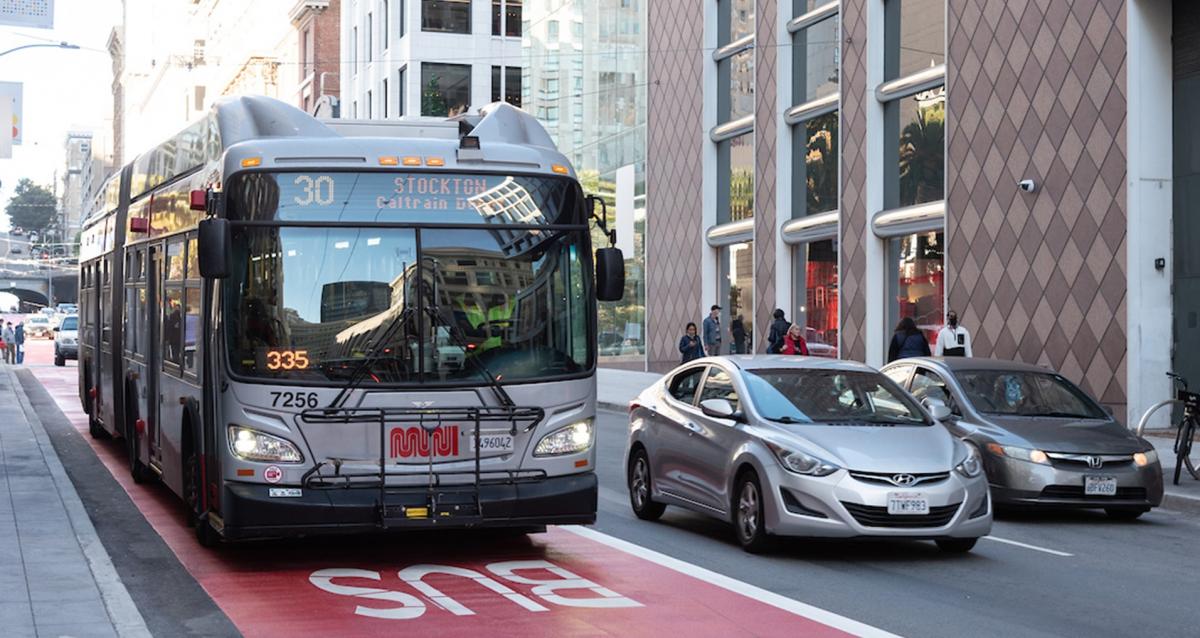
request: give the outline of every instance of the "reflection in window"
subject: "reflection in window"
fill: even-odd
[[[794,36],[793,50],[796,85],[793,93],[794,103],[798,104],[837,93],[839,89],[838,69],[839,65],[838,37],[839,19],[836,15],[796,32]]]
[[[755,79],[754,74],[754,51],[752,49],[733,56],[725,63],[730,64],[730,113],[728,119],[730,121],[753,115],[755,107],[754,92]]]
[[[198,242],[196,237],[192,236],[187,241],[187,264],[186,277],[189,279],[200,279],[199,265]]]
[[[945,153],[944,135],[945,117],[945,92],[943,87],[908,98],[900,99],[886,105],[888,116],[893,118],[899,132],[898,147],[898,183],[884,191],[890,195],[894,193],[895,200],[885,202],[889,208],[925,203],[944,199]]]
[[[502,90],[501,84],[502,66],[491,66],[491,102],[503,101],[519,108],[522,106],[521,84],[522,72],[521,67],[508,66],[503,68],[504,81]]]
[[[733,385],[730,375],[724,370],[715,366],[710,368],[700,396],[699,403],[711,399],[725,399],[730,403],[735,411],[740,408],[739,398]]]
[[[169,242],[167,250],[167,279],[174,281],[183,279],[185,274],[184,245],[181,240]]]
[[[471,67],[467,65],[432,63],[421,63],[422,84],[421,103],[421,116],[453,116],[467,111],[470,104]]]
[[[798,124],[793,127],[793,194],[794,218],[837,210],[838,206],[839,179],[838,152],[838,112],[834,111]]]
[[[162,333],[163,353],[164,361],[178,365],[182,365],[182,331],[184,307],[183,289],[174,287],[168,287],[163,297],[162,318],[163,316]]]
[[[886,17],[886,30],[885,81],[912,74],[945,62],[945,20],[946,0],[887,0],[885,7]]]
[[[471,33],[470,13],[471,5],[470,0],[422,0],[422,31],[467,34]]]
[[[943,324],[944,276],[944,234],[940,232],[926,232],[893,239],[889,241],[889,285],[892,291],[889,312],[888,336],[902,318],[910,317],[924,333],[930,344],[936,343],[936,334]]]
[[[183,355],[183,364],[186,371],[196,373],[197,353],[199,346],[201,292],[200,288],[190,287],[186,289],[186,310],[184,320]]]
[[[722,282],[724,303],[718,303],[724,307],[722,318],[722,343],[727,352],[708,354],[750,353],[753,349],[753,255],[752,244],[747,242],[731,245],[722,252]]]
[[[729,145],[727,149],[729,160],[729,175],[727,203],[728,219],[721,221],[735,221],[752,218],[754,210],[754,170],[755,162],[753,133],[747,133],[721,144]]]
[[[797,322],[805,328],[805,336],[810,354],[835,358],[838,356],[838,331],[839,327],[838,306],[838,260],[837,243],[834,239],[808,243],[797,248],[799,270],[796,274],[798,307],[794,313]]]
[[[503,35],[513,37],[521,37],[522,0],[505,0],[503,10],[505,14],[503,22],[506,29]],[[497,36],[501,35],[502,15],[501,0],[492,0],[492,35]]]

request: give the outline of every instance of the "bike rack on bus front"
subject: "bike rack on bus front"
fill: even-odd
[[[300,421],[310,424],[328,424],[377,423],[379,428],[378,472],[342,472],[342,463],[348,459],[331,458],[318,462],[302,476],[302,483],[306,489],[378,489],[378,513],[380,527],[432,527],[443,521],[461,525],[479,524],[484,518],[479,494],[482,485],[508,484],[545,478],[545,470],[482,470],[480,442],[482,423],[507,423],[513,437],[519,428],[528,431],[544,419],[544,410],[539,407],[477,406],[478,407],[380,408],[344,407],[307,409],[300,414]],[[429,443],[428,484],[422,488],[411,486],[387,486],[388,477],[413,478],[413,472],[388,472],[388,428],[399,424],[417,424]],[[473,470],[434,471],[434,433],[444,425],[459,425],[472,424],[474,444]],[[471,478],[469,483],[450,482],[454,477]],[[321,470],[333,466],[334,475],[327,475]],[[468,459],[454,459],[454,464]]]

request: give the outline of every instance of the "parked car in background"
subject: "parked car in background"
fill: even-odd
[[[53,328],[48,318],[40,314],[35,314],[28,317],[24,322],[25,326],[24,331],[27,338],[52,338],[54,335]]]
[[[54,364],[61,367],[65,365],[65,359],[71,359],[78,360],[78,315],[68,315],[63,318],[60,326],[56,329],[54,359]]]
[[[39,312],[40,315],[46,317],[49,322],[50,322],[51,328],[57,327],[61,321],[61,317],[55,312],[53,308],[47,307],[43,307]]]
[[[902,359],[885,366],[882,371],[920,400],[946,403],[952,414],[944,423],[954,435],[964,439],[981,453],[994,500],[998,505],[1102,508],[1115,519],[1134,519],[1161,503],[1163,496],[1162,467],[1152,444],[1134,435],[1096,401],[1064,377],[1044,367],[1015,362],[951,357]]]
[[[13,227],[10,232],[10,235],[15,236],[22,236],[24,233],[22,228],[18,227]]]
[[[944,405],[926,410],[882,373],[855,362],[769,356],[708,357],[682,365],[645,390],[631,404],[626,470],[632,510],[640,519],[656,520],[670,504],[733,522],[738,540],[748,552],[769,548],[772,536],[849,537],[885,537],[935,540],[945,552],[968,552],[991,529],[992,511],[978,451],[951,436],[936,420],[950,414]]]
[[[73,303],[59,303],[55,309],[56,313],[62,315],[73,314],[77,314],[77,305]]]

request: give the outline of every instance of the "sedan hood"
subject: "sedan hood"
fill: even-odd
[[[786,425],[781,427],[801,442],[801,449],[817,454],[846,469],[855,471],[885,473],[930,473],[950,471],[954,465],[957,444],[953,436],[942,426],[910,426]]]
[[[1143,450],[1145,446],[1125,427],[1113,421],[1056,418],[1003,416],[987,415],[988,420],[1000,430],[1022,440],[1014,444],[1054,452],[1108,454],[1129,454]]]

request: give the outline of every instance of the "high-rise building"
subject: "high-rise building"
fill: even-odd
[[[88,131],[70,131],[66,134],[64,153],[66,166],[63,175],[63,189],[60,206],[62,230],[64,239],[69,241],[80,228],[81,215],[94,170],[93,159],[93,134]]]
[[[522,0],[345,0],[341,8],[341,117],[355,119],[380,119],[410,116],[442,118],[478,108],[494,101],[505,101],[520,106]]]

